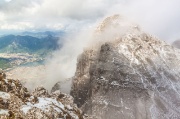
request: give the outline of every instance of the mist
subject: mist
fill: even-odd
[[[132,21],[140,26],[142,30],[160,38],[162,40],[164,40],[169,43],[178,38],[180,29],[178,22],[177,22],[180,18],[179,12],[180,8],[178,8],[178,0],[172,0],[171,2],[167,0],[163,1],[163,0],[156,1],[154,0],[142,1],[144,0],[132,1],[133,0],[125,1],[117,1],[111,2],[107,0],[103,3],[106,4],[109,2],[110,5],[103,5],[103,7],[99,4],[101,9],[98,9],[98,12],[94,16],[92,15],[95,11],[91,10],[91,6],[93,9],[93,4],[88,4],[87,5],[88,1],[83,2],[83,5],[79,3],[74,5],[76,8],[79,4],[78,10],[71,6],[70,8],[71,4],[67,3],[67,8],[63,8],[63,10],[68,10],[67,15],[65,11],[62,15],[63,16],[73,19],[72,21],[75,19],[80,21],[84,20],[91,19],[91,22],[84,22],[83,27],[77,27],[81,30],[78,30],[74,33],[67,36],[64,44],[62,48],[58,51],[54,52],[52,57],[48,59],[46,64],[48,73],[47,78],[44,85],[47,89],[51,89],[54,84],[59,81],[63,82],[67,79],[73,77],[76,70],[77,57],[82,53],[84,48],[88,47],[98,43],[97,39],[93,38],[93,33],[95,32],[96,28],[101,21],[108,16],[113,15],[117,13],[121,15],[123,18],[127,18],[128,20]],[[108,31],[105,35],[97,38],[101,39],[105,40],[106,39],[111,39],[113,35]],[[64,90],[67,90],[64,92],[69,92],[71,87],[70,83],[67,85],[62,83],[62,85],[66,85]],[[86,6],[88,6],[85,11],[87,13],[85,14],[83,9]],[[102,1],[97,1],[102,4]],[[115,30],[110,30],[113,32]],[[123,20],[126,21],[126,19]],[[123,31],[118,31],[121,32]]]
[[[62,48],[58,50],[53,53],[52,57],[49,57],[47,61],[46,62],[46,66],[48,74],[47,74],[45,79],[46,79],[43,85],[44,86],[50,91],[54,85],[58,82],[60,82],[60,87],[62,92],[69,93],[70,93],[71,87],[71,82],[72,78],[75,74],[76,70],[77,62],[78,57],[80,56],[82,52],[88,49],[91,49],[96,48],[102,44],[106,42],[110,42],[112,40],[117,40],[115,39],[121,37],[124,35],[132,30],[133,30],[134,33],[138,31],[138,29],[134,30],[134,27],[139,27],[135,23],[120,15],[113,15],[111,16],[117,17],[112,24],[106,24],[106,28],[104,28],[100,25],[104,24],[104,18],[103,18],[90,26],[85,28],[82,28],[82,30],[74,33],[75,34],[68,35],[64,41],[66,41],[65,42]],[[113,27],[116,23],[120,23],[115,28]]]
[[[56,82],[60,81],[64,82],[68,78],[73,77],[76,69],[77,58],[83,51],[83,49],[90,46],[90,44],[97,44],[97,39],[92,38],[98,24],[105,18],[112,15],[116,14],[120,14],[123,18],[127,18],[128,20],[132,21],[140,26],[142,30],[155,36],[168,43],[172,43],[176,39],[180,38],[180,23],[179,25],[180,17],[180,6],[179,8],[180,0],[145,0],[112,0],[70,0],[29,0],[28,2],[23,0],[12,0],[8,2],[2,1],[0,3],[0,31],[7,30],[28,30],[49,29],[66,30],[69,35],[65,38],[64,43],[62,48],[54,52],[51,57],[50,56],[46,62],[46,73],[43,82],[39,82],[35,85],[41,85],[45,86],[49,91]],[[112,35],[107,35],[108,33],[101,37],[109,39]],[[67,92],[69,92],[70,88],[70,82],[67,86]]]
[[[78,55],[80,55],[83,51],[84,48],[90,43],[92,35],[91,36],[92,31],[93,30],[89,29],[84,31],[85,30],[80,31],[77,33],[73,33],[69,36],[67,36],[64,43],[62,48],[61,49],[54,52],[50,58],[49,56],[46,62],[46,72],[48,73],[45,80],[46,80],[43,85],[44,86],[50,91],[51,89],[55,84],[56,83],[60,81],[63,85],[67,85],[66,86],[62,86],[64,91],[64,92],[69,93],[71,86],[71,81],[67,81],[68,79],[73,77],[76,70],[76,64]]]

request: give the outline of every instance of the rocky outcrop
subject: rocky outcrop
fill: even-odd
[[[173,46],[179,49],[180,49],[180,40],[177,40],[173,42],[172,45]]]
[[[97,116],[98,119],[173,119],[180,119],[180,52],[179,50],[152,36],[146,33],[142,32],[138,26],[127,22],[117,15],[114,16],[109,17],[102,22],[96,31],[95,38],[102,40],[96,47],[90,48],[82,53],[78,58],[77,68],[72,85],[71,94],[74,98],[74,102],[86,113]],[[106,36],[108,32],[110,34],[107,36]]]
[[[56,91],[50,94],[47,91],[47,90],[42,87],[39,87],[35,89],[32,93],[28,92],[26,88],[22,86],[22,85],[18,80],[6,79],[6,74],[2,71],[0,71],[0,119],[55,119],[59,118],[64,119],[88,119],[89,117],[85,115],[83,115],[81,110],[77,108],[77,107],[73,102],[73,98],[69,95],[59,92],[61,91]]]
[[[58,90],[64,93],[70,94],[69,93],[71,92],[69,92],[71,89],[71,83],[73,78],[69,78],[58,82],[52,87],[51,92],[54,92]]]

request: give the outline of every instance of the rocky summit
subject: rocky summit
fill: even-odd
[[[77,68],[72,84],[71,94],[74,98],[74,102],[86,113],[95,116],[99,119],[180,119],[180,51],[155,37],[152,36],[140,30],[138,26],[129,22],[125,19],[118,15],[115,15],[107,18],[100,24],[94,34],[94,38],[99,45],[91,46],[87,49],[78,57]]]
[[[0,119],[86,119],[90,118],[85,115],[83,115],[81,110],[77,108],[77,106],[73,103],[73,99],[70,95],[64,94],[58,91],[54,92],[50,94],[47,91],[47,90],[42,87],[40,87],[36,88],[31,94],[19,81],[20,80],[6,79],[6,74],[2,71],[0,71]]]
[[[180,49],[180,39],[176,40],[172,43],[172,47],[173,46],[177,48]]]

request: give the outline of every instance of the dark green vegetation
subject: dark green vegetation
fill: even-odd
[[[10,62],[10,60],[4,58],[0,58],[0,68],[2,69],[6,69],[11,67]]]

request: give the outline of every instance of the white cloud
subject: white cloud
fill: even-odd
[[[130,18],[134,20],[139,24],[147,31],[158,36],[159,37],[166,40],[177,39],[180,29],[180,24],[177,23],[180,21],[180,6],[179,8],[180,0],[170,0],[172,1],[166,0],[125,0],[12,0],[6,3],[5,0],[0,0],[0,15],[1,27],[3,23],[10,23],[10,24],[18,22],[29,22],[35,26],[34,28],[47,28],[54,29],[52,28],[58,29],[63,28],[67,26],[72,25],[71,27],[77,27],[77,24],[84,22],[86,26],[86,24],[95,22],[105,16],[114,14],[118,13]],[[58,24],[62,24],[62,26]],[[27,27],[23,28],[26,29]]]
[[[12,0],[5,0],[6,2],[10,2]]]
[[[92,22],[92,24],[96,22],[106,16],[111,15],[118,13],[130,18],[139,24],[140,24],[143,29],[148,32],[159,37],[164,40],[171,42],[176,39],[180,38],[180,23],[179,25],[180,17],[180,6],[179,8],[180,0],[5,0],[0,0],[0,31],[4,29],[19,30],[27,30],[50,29],[58,30],[63,29],[73,29],[77,30],[82,28],[84,26],[89,26]],[[23,23],[28,23],[28,25]]]
[[[11,23],[13,24],[8,23],[0,24],[0,29],[5,30],[25,30],[34,28],[34,27],[31,23],[27,22],[18,22],[20,23],[17,22],[15,23]]]
[[[151,33],[161,38],[170,42],[171,38],[180,31],[180,24],[178,24],[178,22],[180,19],[180,14],[177,14],[180,12],[180,8],[179,7],[180,1],[178,0],[170,0],[172,1],[166,0],[142,0],[135,0],[137,1],[128,0],[130,1],[126,4],[118,4],[112,9],[111,10],[110,14],[114,12],[115,11],[122,12],[120,13],[132,19],[142,26],[146,31]]]
[[[3,12],[2,14],[0,11],[0,21],[4,22],[3,21],[5,20],[5,16]]]

